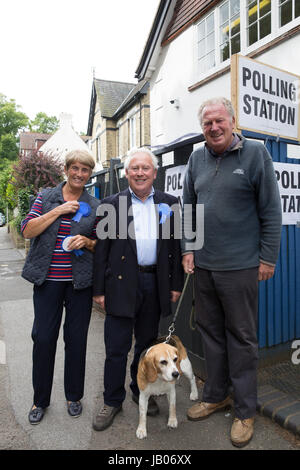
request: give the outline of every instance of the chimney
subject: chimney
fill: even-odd
[[[67,126],[72,128],[73,130],[72,119],[72,115],[67,113],[61,113],[59,117],[60,124],[60,128],[63,127]]]

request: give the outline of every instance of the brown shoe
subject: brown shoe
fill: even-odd
[[[230,407],[230,399],[228,396],[226,399],[221,402],[216,403],[212,403],[204,402],[202,401],[194,405],[189,409],[188,408],[187,415],[188,419],[194,421],[202,420],[206,418],[216,411],[220,411],[225,409],[226,408]]]
[[[254,417],[243,420],[236,418],[234,419],[231,430],[231,441],[233,445],[240,448],[243,447],[249,443],[253,436],[254,430]]]
[[[105,404],[104,405],[99,412],[94,418],[93,422],[93,426],[94,430],[99,431],[101,431],[109,427],[112,423],[117,413],[118,413],[122,410],[122,406],[116,407],[111,407]]]

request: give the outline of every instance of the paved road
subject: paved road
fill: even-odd
[[[196,450],[232,450],[229,435],[232,418],[232,413],[219,413],[202,422],[191,423],[186,418],[185,411],[190,406],[187,380],[183,377],[177,386],[177,410],[179,426],[176,430],[168,430],[166,426],[167,418],[167,405],[165,396],[157,398],[162,412],[158,417],[148,419],[148,437],[145,441],[136,439],[135,434],[138,418],[138,410],[128,394],[123,406],[123,410],[116,418],[113,426],[104,432],[98,433],[92,430],[92,416],[102,400],[104,359],[103,330],[104,319],[97,311],[93,311],[88,343],[85,397],[83,401],[83,414],[79,419],[71,419],[67,413],[63,388],[63,341],[60,335],[57,351],[53,389],[51,403],[43,420],[38,426],[31,426],[28,422],[27,415],[32,403],[31,370],[31,360],[32,344],[30,337],[33,317],[31,284],[22,279],[20,275],[24,260],[24,254],[13,247],[7,234],[7,230],[4,226],[0,231],[0,420],[0,449],[39,450],[110,450],[112,455],[121,450],[140,450],[171,450],[175,451]],[[293,434],[284,430],[267,418],[257,415],[255,436],[247,448],[254,450],[258,449],[299,450],[300,444]]]

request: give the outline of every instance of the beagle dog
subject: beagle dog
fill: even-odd
[[[166,337],[158,338],[154,345],[148,348],[141,356],[139,363],[137,377],[137,381],[140,392],[139,399],[139,424],[136,433],[137,438],[142,439],[147,437],[146,420],[149,396],[153,395],[158,395],[167,394],[169,405],[169,412],[168,427],[173,428],[177,428],[175,383],[182,373],[189,379],[191,388],[190,400],[198,400],[198,391],[192,367],[185,348],[180,340],[177,336],[172,336],[167,344],[165,341]]]

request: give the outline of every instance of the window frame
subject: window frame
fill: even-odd
[[[96,139],[96,160],[97,162],[101,162],[101,138],[99,134]]]
[[[214,10],[215,11],[208,12],[197,24],[196,32],[197,38],[196,50],[197,58],[197,65],[198,71],[200,66],[199,61],[199,42],[198,28],[201,23],[205,22],[205,29],[207,29],[207,20],[211,15],[213,18],[213,23],[214,25],[215,26],[216,22],[216,11]],[[206,48],[207,44],[207,40],[208,34],[206,34],[204,40],[205,38],[205,54],[200,57],[202,58],[207,58],[210,52],[214,51],[215,63],[215,65],[211,68],[215,67],[217,62],[216,58],[219,52],[218,53],[216,45],[217,33],[216,28],[214,27],[214,30],[213,28],[214,36],[214,48],[210,51],[209,52]],[[206,69],[204,73],[208,71],[212,69]]]
[[[135,115],[131,115],[128,120],[129,120],[129,150],[130,150],[136,146],[136,137],[137,139],[136,124],[137,120],[136,119],[136,115],[134,114]]]
[[[294,27],[299,25],[300,23],[300,16],[296,17],[289,22],[282,26],[280,26],[280,21],[279,8],[280,10],[279,0],[275,0],[277,7],[277,13],[278,21],[277,25],[278,29],[280,32],[280,34],[282,34],[287,31],[294,28]]]
[[[231,56],[221,63],[220,50],[221,43],[220,38],[220,8],[229,0],[225,0],[219,4],[202,16],[199,19],[194,25],[194,81],[198,82],[205,79],[214,74],[217,73],[230,65]],[[271,33],[248,46],[247,10],[247,0],[240,0],[240,49],[239,53],[243,55],[248,55],[269,43],[295,27],[300,25],[300,16],[295,18],[283,26],[280,26],[279,9],[279,0],[271,0]],[[199,71],[198,48],[198,25],[212,13],[213,13],[214,17],[215,43],[215,66],[203,72]]]
[[[269,37],[272,33],[272,0],[270,0],[270,11],[265,14],[262,17],[259,9],[259,14],[257,11],[257,16],[256,21],[253,22],[249,24],[249,22],[247,21],[246,29],[247,32],[246,37],[247,44],[248,44],[249,38],[249,31],[251,26],[256,23],[257,25],[257,33],[259,37],[260,35],[259,39],[252,44],[247,46],[249,48],[255,44],[259,43],[261,41],[265,38]],[[267,17],[268,15],[270,19],[270,26],[271,30],[269,34],[268,34],[263,37],[261,37],[261,23],[263,19],[263,18]],[[248,8],[247,1],[245,6],[246,10],[246,21],[247,19],[248,21]],[[264,0],[248,0],[251,1],[256,1],[256,4],[260,3]]]
[[[230,13],[232,13],[230,9],[230,0],[224,0],[218,7],[218,11],[216,17],[218,22],[216,26],[215,25],[216,30],[218,27],[218,33],[217,31],[218,36],[217,41],[218,39],[218,47],[219,51],[218,52],[219,58],[219,62],[222,63],[229,59],[226,59],[222,61],[221,60],[221,44],[222,46],[220,39],[221,21],[221,17],[220,12],[222,7],[227,3],[229,3],[229,16],[228,18],[229,22],[230,22],[232,15],[230,15]],[[241,42],[241,1],[240,4],[240,23],[239,32],[232,35],[232,30],[234,29],[230,27],[230,32],[228,37],[229,41],[228,40],[229,48],[229,58],[231,57],[230,55],[230,51],[232,47],[232,41],[233,37],[235,37],[239,35],[240,39],[240,44]]]

